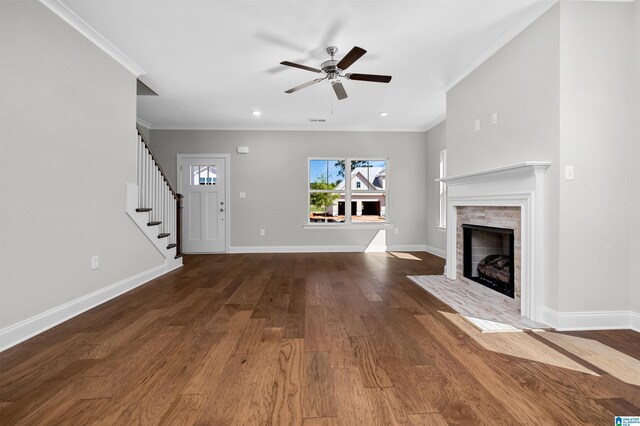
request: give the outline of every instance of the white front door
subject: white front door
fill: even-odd
[[[225,193],[226,179],[226,159],[217,157],[179,156],[180,190],[184,196],[183,203],[182,226],[182,252],[187,253],[208,253],[225,252],[226,244],[227,201]]]

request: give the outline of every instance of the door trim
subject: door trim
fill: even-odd
[[[230,196],[230,154],[215,154],[209,153],[207,154],[177,154],[177,166],[176,170],[177,178],[177,184],[178,192],[182,193],[183,184],[182,179],[181,167],[183,159],[200,159],[221,158],[225,159],[225,207],[225,253],[230,253],[230,216],[231,206],[229,202]]]

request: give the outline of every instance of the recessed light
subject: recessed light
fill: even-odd
[[[388,112],[381,112],[378,114],[382,117],[386,117],[388,116]]]
[[[256,116],[260,116],[262,113],[259,111],[254,110],[250,113],[252,113],[252,115]]]

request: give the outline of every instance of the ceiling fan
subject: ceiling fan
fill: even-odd
[[[353,47],[347,55],[339,61],[335,60],[334,56],[339,49],[333,45],[326,48],[326,52],[330,55],[331,59],[326,61],[321,64],[321,69],[311,67],[287,61],[284,61],[279,64],[305,70],[317,73],[324,74],[324,77],[315,79],[290,89],[284,92],[289,94],[318,83],[324,80],[329,80],[338,99],[341,100],[347,98],[347,94],[341,82],[340,78],[344,78],[349,80],[364,81],[382,83],[389,83],[393,77],[385,75],[362,74],[354,73],[343,74],[344,69],[345,70],[365,54],[367,51],[357,46]]]

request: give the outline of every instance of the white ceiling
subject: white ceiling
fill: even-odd
[[[328,2],[293,0],[192,1],[184,0],[60,0],[71,10],[146,72],[139,78],[158,93],[158,97],[138,96],[138,117],[155,128],[317,130],[423,131],[445,118],[445,88],[456,81],[547,9],[553,0],[469,0],[411,1],[347,0]],[[393,75],[393,80],[388,84],[348,81],[343,82],[349,98],[338,102],[327,80],[293,94],[284,94],[285,90],[318,77],[314,73],[278,65],[280,61],[287,60],[318,68],[328,58],[323,49],[329,45],[339,46],[338,60],[356,44],[369,52],[349,68],[349,72]],[[310,123],[309,118],[327,119],[326,123]],[[252,116],[251,110],[262,111],[261,117]],[[381,111],[389,112],[388,118],[378,116]]]

